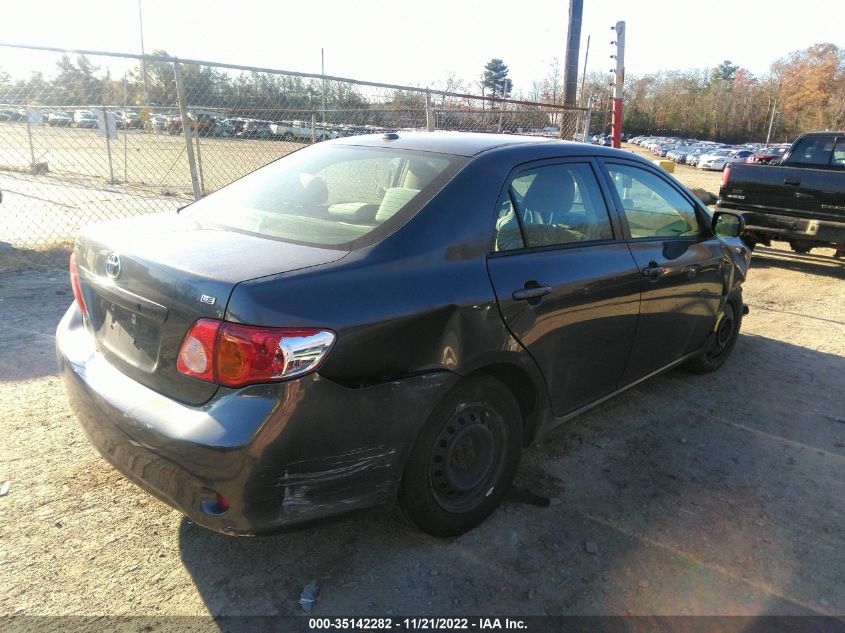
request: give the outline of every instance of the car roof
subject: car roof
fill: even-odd
[[[562,142],[554,139],[532,136],[501,134],[445,131],[429,132],[389,132],[397,138],[386,138],[387,134],[364,135],[335,140],[331,142],[337,144],[367,146],[389,146],[404,149],[449,154],[470,157],[492,149],[515,145],[542,144]]]
[[[840,136],[845,135],[845,131],[814,131],[810,132],[806,132],[800,135],[803,137],[820,136]]]

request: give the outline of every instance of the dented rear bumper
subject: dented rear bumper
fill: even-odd
[[[110,365],[97,351],[74,304],[65,315],[57,330],[57,357],[71,405],[88,437],[102,455],[127,478],[207,528],[233,535],[249,535],[279,530],[354,510],[393,503],[406,458],[419,431],[434,406],[457,379],[452,373],[439,372],[367,387],[348,388],[315,375],[288,382],[252,386],[236,390],[222,388],[203,406],[181,404],[136,382]],[[230,506],[224,513],[213,503],[216,492],[226,497]]]

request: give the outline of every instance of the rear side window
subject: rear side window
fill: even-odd
[[[635,166],[614,164],[607,167],[622,203],[632,238],[699,236],[700,227],[694,206],[679,192],[666,181],[647,170]]]
[[[422,208],[467,161],[460,157],[392,149],[318,144],[293,153],[254,172],[193,204],[183,212],[196,221],[277,239],[314,246],[337,248],[360,248],[376,242],[406,221]]]
[[[561,164],[539,167],[521,173],[511,181],[507,197],[501,205],[496,228],[495,250],[504,251],[525,247],[536,247],[612,239],[613,235],[607,208],[591,167],[587,164]]]
[[[799,141],[789,157],[789,162],[794,163],[809,164],[826,165],[830,163],[834,142],[834,137],[816,137],[810,136],[804,138]]]

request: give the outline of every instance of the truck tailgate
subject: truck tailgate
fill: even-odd
[[[727,183],[720,189],[720,207],[813,219],[845,222],[845,171],[835,171],[818,169],[746,164],[733,164]]]

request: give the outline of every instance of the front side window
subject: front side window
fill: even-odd
[[[496,228],[495,250],[501,251],[524,247],[536,247],[612,239],[613,235],[607,208],[592,170],[588,164],[562,164],[535,168],[521,173],[512,180],[506,199],[502,202]],[[522,227],[521,234],[517,213]]]
[[[215,225],[287,241],[322,247],[358,248],[377,242],[391,226],[397,227],[422,208],[467,161],[459,157],[386,148],[323,145],[319,144],[293,153],[250,174],[191,205],[182,213],[201,223]]]
[[[700,228],[694,205],[666,181],[649,171],[638,167],[614,164],[607,167],[622,203],[632,238],[699,236]]]

